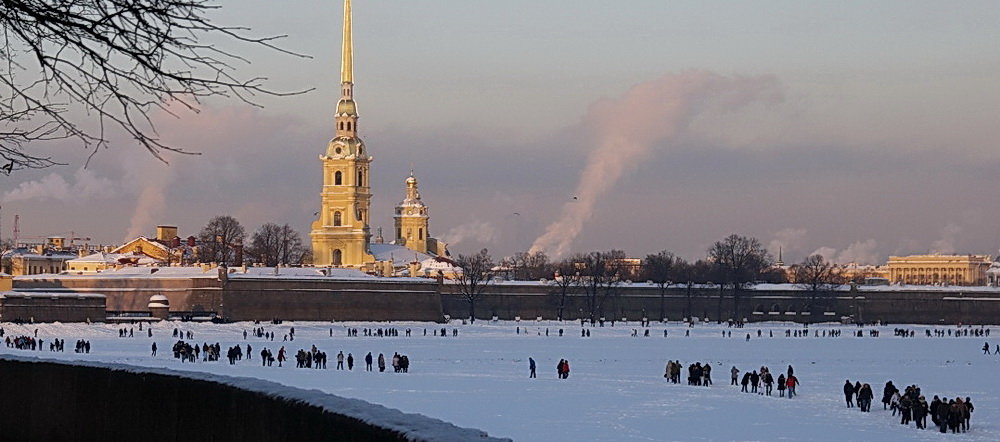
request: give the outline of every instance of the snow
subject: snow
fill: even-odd
[[[274,343],[251,337],[244,342],[242,332],[256,326],[250,323],[218,324],[164,322],[151,325],[160,353],[155,359],[149,356],[150,339],[136,328],[134,338],[118,338],[115,324],[2,324],[8,335],[32,334],[35,328],[46,342],[55,337],[67,340],[69,349],[78,338],[91,340],[92,354],[29,352],[0,347],[0,354],[30,355],[63,360],[109,363],[181,372],[255,378],[287,386],[354,398],[488,432],[492,436],[531,440],[953,440],[957,437],[903,426],[876,402],[870,414],[844,408],[841,390],[845,378],[871,384],[878,398],[887,379],[899,387],[918,384],[929,401],[934,395],[971,397],[976,408],[971,431],[960,438],[975,441],[1000,440],[1000,377],[995,376],[1000,356],[982,355],[983,341],[1000,344],[1000,334],[989,338],[926,338],[923,330],[948,327],[900,326],[917,331],[917,338],[894,338],[891,326],[879,327],[880,338],[849,336],[857,328],[830,324],[809,326],[811,332],[838,329],[844,334],[836,338],[785,338],[784,331],[802,329],[801,325],[786,323],[752,324],[741,330],[714,325],[653,324],[647,339],[636,322],[591,328],[591,338],[581,338],[579,322],[530,321],[489,323],[481,321],[474,325],[419,323],[292,323],[259,325],[278,334]],[[196,342],[220,342],[223,347],[252,344],[254,357],[232,366],[225,362],[182,364],[169,355],[172,328],[193,331]],[[734,365],[745,371],[766,365],[777,375],[791,363],[802,384],[795,399],[750,395],[729,386],[728,369]],[[282,344],[289,352],[315,345],[329,354],[330,370],[260,367],[259,351],[266,346],[275,353]],[[666,359],[680,360],[684,366],[697,361],[711,363],[716,384],[708,388],[668,384],[662,376]],[[363,360],[368,351],[391,358],[394,352],[410,356],[410,374],[365,372]],[[413,337],[345,337],[347,327],[392,327],[412,330]],[[343,350],[359,362],[351,372],[333,370],[336,353]],[[571,362],[570,379],[557,381],[554,367],[561,357]],[[538,364],[538,379],[527,379],[527,357],[532,356]],[[291,326],[295,328],[295,342],[280,342]],[[448,329],[448,337],[430,336],[444,326]],[[732,338],[722,338],[722,331],[732,331]],[[451,337],[451,329],[459,329],[459,337]],[[638,328],[640,337],[631,337],[632,330]]]
[[[89,293],[75,293],[55,292],[33,291],[28,292],[17,290],[19,291],[6,291],[0,292],[0,299],[5,298],[52,298],[75,299],[86,299],[105,298],[106,295]]]

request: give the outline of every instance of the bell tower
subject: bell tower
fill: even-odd
[[[328,144],[325,154],[320,156],[323,169],[323,185],[319,218],[312,223],[311,235],[314,266],[360,267],[375,260],[369,251],[370,238],[369,217],[371,196],[369,178],[370,165],[373,159],[368,153],[363,142],[358,135],[358,114],[353,95],[353,54],[351,0],[344,0],[344,13],[341,80],[341,97],[337,104],[334,118],[335,136]]]
[[[412,250],[422,253],[428,253],[429,231],[429,217],[426,205],[422,202],[417,185],[417,181],[412,172],[406,180],[406,196],[395,208],[394,222],[395,232],[395,244],[404,246]]]

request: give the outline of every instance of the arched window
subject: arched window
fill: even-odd
[[[333,223],[334,221],[334,226],[341,226],[342,224],[342,215],[340,211],[336,211],[334,214],[334,218]]]
[[[363,180],[364,176],[363,174],[363,170],[358,170],[357,177],[357,186],[364,186]]]
[[[339,130],[343,130],[344,128],[344,122],[339,122],[338,124],[338,128]]]
[[[334,177],[335,186],[336,185],[342,185],[343,179],[342,172],[340,171],[336,171]]]
[[[351,122],[347,122],[347,130],[350,131],[351,129],[352,124]]]
[[[418,240],[423,240],[423,228],[419,228],[418,231]]]
[[[343,265],[342,251],[339,249],[335,249],[332,253],[332,264],[335,266],[339,266]]]

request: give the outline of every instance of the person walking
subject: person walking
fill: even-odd
[[[368,352],[366,356],[365,357],[366,367],[366,371],[372,371],[373,357],[371,352]]]
[[[779,376],[777,380],[777,386],[779,393],[779,397],[784,397],[786,388],[786,382],[785,375],[783,374],[779,374]]]
[[[157,346],[155,342],[153,342],[151,347],[152,351],[152,357],[155,357],[157,352]]]
[[[352,353],[349,353],[347,357],[347,362],[348,370],[351,371],[353,370],[354,360]]]
[[[988,342],[986,342],[983,347],[983,351],[985,355],[989,355],[990,351],[989,350],[990,348]]]
[[[536,378],[536,363],[534,359],[530,357],[529,358],[529,378]]]
[[[793,398],[796,394],[796,388],[799,383],[798,378],[791,374],[786,378],[786,382],[788,393],[788,398]],[[791,372],[791,368],[789,368],[789,372]]]
[[[344,361],[345,357],[342,351],[340,351],[337,356],[337,370],[343,370],[344,368]]]
[[[847,379],[843,388],[843,394],[844,392],[847,408],[852,408],[853,406],[854,388],[852,383]]]
[[[731,373],[731,385],[734,386],[738,385],[738,375],[740,371],[740,370],[733,366],[730,371]]]

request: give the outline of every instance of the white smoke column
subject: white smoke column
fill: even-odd
[[[624,174],[649,155],[656,146],[674,139],[709,105],[718,105],[722,111],[735,110],[755,101],[773,101],[780,98],[777,88],[778,84],[774,77],[728,77],[704,71],[691,71],[678,74],[672,74],[635,86],[620,98],[600,100],[591,106],[582,124],[595,133],[597,146],[590,154],[577,186],[574,199],[563,206],[560,218],[548,226],[543,234],[532,245],[530,252],[544,251],[555,258],[565,255],[587,220],[592,216],[596,203],[613,188]]]
[[[173,180],[174,172],[172,168],[164,163],[147,158],[141,158],[129,168],[127,177],[128,182],[142,183],[142,189],[139,193],[130,222],[130,226],[123,240],[126,242],[144,234],[150,234],[156,225],[163,222],[161,218],[167,205],[166,192]]]
[[[475,220],[452,228],[448,232],[441,236],[441,240],[450,245],[455,245],[471,239],[484,243],[493,243],[496,238],[496,229],[494,225],[488,222]]]

